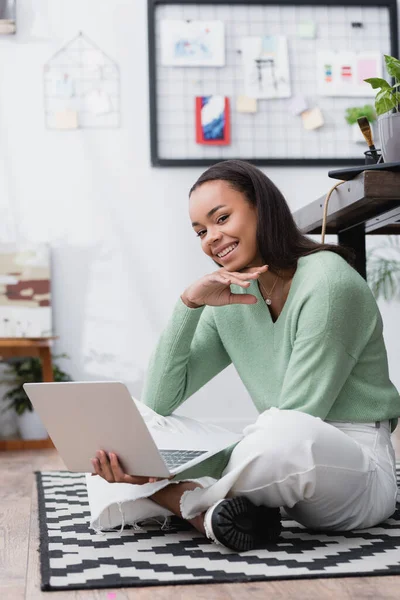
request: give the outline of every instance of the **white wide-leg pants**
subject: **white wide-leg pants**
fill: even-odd
[[[371,527],[390,517],[395,510],[397,491],[394,448],[391,442],[389,420],[378,423],[328,422],[299,411],[290,411],[271,408],[260,415],[255,423],[245,428],[243,439],[236,445],[220,480],[206,477],[196,480],[202,487],[184,493],[181,500],[181,511],[184,518],[191,519],[225,497],[246,496],[255,504],[281,508],[282,512],[306,527],[319,530],[347,530]],[[92,527],[101,530],[135,523],[150,517],[165,517],[171,515],[169,511],[148,498],[156,491],[172,483],[167,480],[142,485],[110,484],[100,478],[87,475],[87,481]],[[159,417],[166,428],[193,431],[207,426],[187,418],[173,415],[169,417]]]

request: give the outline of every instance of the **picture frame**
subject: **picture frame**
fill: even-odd
[[[293,156],[293,149],[290,140],[290,128],[283,124],[280,130],[287,134],[286,147],[279,138],[279,129],[276,123],[277,136],[275,147],[283,149],[278,156],[254,154],[250,154],[246,150],[250,144],[249,140],[238,148],[227,145],[212,145],[200,155],[199,151],[188,153],[181,152],[179,156],[171,154],[178,146],[194,148],[196,141],[196,110],[195,97],[207,94],[196,93],[196,80],[200,79],[205,71],[199,66],[193,72],[193,79],[190,75],[190,69],[184,68],[184,76],[181,81],[176,67],[168,67],[174,75],[175,84],[171,84],[172,92],[176,94],[177,103],[168,98],[177,116],[183,103],[182,89],[188,84],[193,84],[193,96],[186,99],[189,112],[193,111],[193,125],[175,123],[167,127],[161,120],[167,109],[163,104],[165,96],[160,84],[159,41],[157,37],[157,24],[156,11],[162,9],[164,15],[167,8],[171,6],[175,12],[180,5],[184,16],[190,14],[190,9],[195,5],[196,19],[201,20],[203,7],[212,6],[215,19],[222,19],[220,9],[243,7],[243,0],[217,0],[211,4],[210,0],[187,0],[179,2],[168,0],[148,0],[148,14],[150,129],[150,154],[151,164],[156,167],[178,167],[207,166],[228,158],[237,158],[249,161],[256,165],[287,166],[340,166],[361,164],[362,157],[357,146],[358,155],[351,156],[348,151],[339,154],[342,147],[338,138],[335,143],[338,149],[337,155],[329,154],[330,139],[328,135],[328,127],[320,127],[316,130],[307,131],[309,136],[308,155]],[[394,56],[398,55],[397,0],[338,0],[280,0],[278,8],[294,7],[297,14],[302,7],[332,9],[343,6],[347,10],[351,7],[367,10],[386,9],[389,16],[388,28],[387,51]],[[223,75],[224,67],[216,67],[214,74],[209,67],[206,73],[212,83],[209,94],[217,92],[229,98],[231,110],[230,120],[232,144],[236,135],[237,112],[233,112],[237,99],[226,93],[220,80]],[[325,111],[329,118],[336,123],[343,117],[340,125],[345,133],[349,144],[353,142],[342,114],[338,110],[330,112]],[[253,7],[269,7],[277,5],[276,0],[247,0],[244,10]],[[241,129],[246,134],[246,124],[254,115],[249,113],[240,117],[243,122]],[[248,128],[247,138],[258,133],[259,127]],[[301,26],[303,32],[312,29],[309,24],[298,23],[299,31]],[[287,101],[288,105],[294,99],[276,98],[275,103]],[[162,144],[172,150],[167,157],[162,149]],[[318,136],[326,138],[323,144],[314,143]],[[310,149],[320,148],[318,155],[310,155]],[[306,40],[305,44],[311,45],[312,41]],[[314,61],[315,54],[308,53]],[[292,155],[287,154],[288,145]],[[243,92],[238,88],[237,96]],[[259,99],[258,106],[265,101]],[[227,49],[232,55],[233,49]],[[345,99],[348,105],[350,99]],[[332,125],[330,131],[334,131]],[[307,92],[307,81],[305,87]]]
[[[230,144],[230,103],[227,97],[220,96],[196,97],[196,143],[206,145],[214,145],[221,146]]]

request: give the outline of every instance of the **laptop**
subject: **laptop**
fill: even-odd
[[[199,463],[240,440],[242,436],[216,426],[203,426],[199,423],[198,432],[185,433],[185,427],[179,427],[179,419],[185,420],[185,417],[174,416],[178,426],[163,426],[163,417],[153,424],[147,423],[138,408],[137,403],[123,383],[113,381],[91,382],[59,382],[25,383],[23,388],[31,401],[68,470],[76,472],[94,472],[91,460],[98,450],[115,453],[119,458],[122,467],[125,472],[131,475],[166,478],[179,473]]]

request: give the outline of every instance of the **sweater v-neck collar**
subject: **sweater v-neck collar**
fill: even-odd
[[[300,257],[297,263],[297,267],[292,279],[291,285],[286,300],[278,317],[274,322],[271,312],[262,295],[261,292],[258,281],[254,281],[255,287],[255,294],[258,300],[257,304],[261,310],[267,313],[267,316],[272,326],[276,326],[285,319],[285,315],[289,307],[291,301],[294,294],[294,287],[297,280],[299,269],[300,261],[303,259]]]

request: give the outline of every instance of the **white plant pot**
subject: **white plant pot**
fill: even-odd
[[[43,425],[37,412],[35,411],[25,410],[22,415],[18,415],[18,427],[20,435],[23,440],[47,439],[48,435],[46,430]]]
[[[400,112],[395,113],[386,113],[378,117],[378,121],[380,144],[382,151],[384,162],[388,163],[393,162],[400,162]]]

